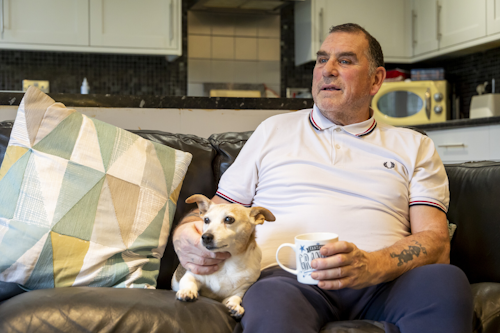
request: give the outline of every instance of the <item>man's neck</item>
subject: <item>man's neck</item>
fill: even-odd
[[[347,112],[323,111],[318,108],[322,115],[333,123],[340,126],[344,126],[363,122],[371,118],[373,112],[370,107],[367,107],[366,111],[351,112]]]

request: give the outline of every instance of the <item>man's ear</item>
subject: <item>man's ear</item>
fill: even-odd
[[[370,95],[373,96],[377,93],[380,88],[386,77],[386,71],[384,67],[377,67],[373,75],[371,76],[372,80],[372,86],[370,91]]]
[[[192,203],[196,202],[196,204],[197,204],[201,214],[205,214],[208,210],[210,206],[212,203],[212,201],[203,195],[199,194],[195,194],[187,198],[185,202],[188,203]]]
[[[252,207],[249,215],[255,219],[255,224],[262,224],[266,221],[270,222],[275,221],[275,217],[268,209],[261,207]]]

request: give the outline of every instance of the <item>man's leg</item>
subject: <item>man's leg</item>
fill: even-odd
[[[290,333],[316,333],[329,321],[338,320],[338,311],[332,303],[332,295],[326,296],[324,291],[317,287],[299,283],[295,275],[290,274],[278,267],[274,267],[263,271],[259,280],[249,288],[243,299],[243,305],[245,312],[241,324],[245,333],[285,332]]]
[[[423,332],[430,333],[468,333],[472,332],[473,303],[470,285],[464,273],[454,265],[426,265],[412,270],[404,274],[394,281],[380,285],[373,294],[371,303],[362,310],[358,318],[350,319],[366,319],[389,322],[394,324],[400,329],[401,333],[419,333]]]

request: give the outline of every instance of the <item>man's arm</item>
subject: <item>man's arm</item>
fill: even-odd
[[[338,242],[325,246],[321,250],[321,254],[328,258],[314,260],[311,266],[319,270],[311,276],[320,281],[318,285],[324,289],[336,289],[349,288],[358,289],[393,280],[411,269],[428,264],[439,263],[449,263],[450,244],[446,218],[446,214],[439,209],[428,206],[418,205],[410,207],[410,219],[412,234],[389,247],[378,251],[366,252],[359,249],[352,243],[346,242]]]
[[[209,274],[213,273],[219,269],[218,264],[224,260],[229,258],[230,254],[226,252],[219,252],[215,253],[207,250],[202,246],[200,241],[203,228],[203,223],[199,215],[199,210],[196,208],[190,212],[180,221],[173,234],[173,245],[182,266],[195,274]],[[212,201],[217,204],[226,203],[231,203],[217,196],[213,196]]]

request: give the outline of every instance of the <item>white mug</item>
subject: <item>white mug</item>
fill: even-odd
[[[279,246],[276,253],[276,258],[277,262],[282,269],[297,276],[298,282],[311,285],[318,284],[319,280],[312,279],[311,273],[316,270],[311,267],[311,261],[315,259],[325,257],[320,254],[320,248],[326,244],[338,241],[338,235],[333,233],[323,232],[316,233],[312,233],[302,234],[295,237],[295,244],[285,243]],[[278,254],[282,247],[291,247],[295,252],[297,270],[294,270],[285,266],[279,261]]]

